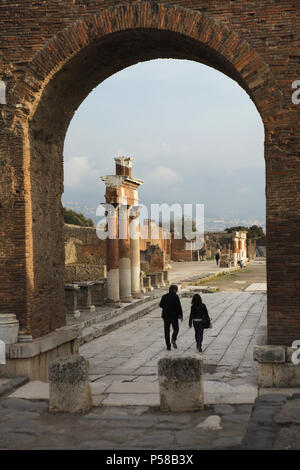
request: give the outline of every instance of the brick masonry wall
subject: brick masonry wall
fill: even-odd
[[[96,234],[96,229],[92,227],[83,227],[67,224],[64,225],[65,245],[65,282],[78,282],[96,280],[106,277],[106,241],[98,238]]]
[[[186,250],[186,243],[188,243],[187,239],[182,238],[184,239],[172,239],[171,244],[171,260],[174,261],[193,261],[194,257],[193,256],[193,251],[191,250]]]
[[[162,2],[124,2],[93,0],[21,0],[6,0],[0,4],[0,79],[7,84],[7,104],[0,106],[0,251],[1,255],[0,278],[0,310],[17,313],[23,331],[31,332],[36,338],[64,324],[64,242],[61,197],[63,190],[63,146],[66,131],[76,109],[92,89],[112,74],[139,61],[161,57],[177,57],[203,62],[225,73],[236,81],[247,91],[259,110],[265,129],[266,190],[267,208],[268,336],[269,343],[290,344],[292,340],[300,338],[300,248],[299,240],[300,222],[300,107],[291,102],[291,83],[300,77],[300,5],[298,0],[228,0],[189,0]]]

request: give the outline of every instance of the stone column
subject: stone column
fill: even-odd
[[[129,231],[129,226],[128,207],[121,204],[119,212],[119,268],[120,276],[119,280],[120,290],[120,300],[123,302],[132,302],[131,274],[131,253]]]
[[[110,228],[107,239],[107,303],[119,303],[120,299],[119,280],[119,250],[118,227],[118,208],[108,204],[107,216],[108,226]]]
[[[233,260],[234,266],[236,266],[239,259],[239,250],[238,239],[236,235],[235,235],[232,240],[233,246]]]
[[[242,238],[239,238],[239,260],[243,260],[243,242]]]
[[[131,211],[130,218],[130,247],[131,269],[131,290],[133,298],[141,298],[142,296],[141,290],[140,271],[140,242],[139,219],[139,212],[138,210],[133,213]]]

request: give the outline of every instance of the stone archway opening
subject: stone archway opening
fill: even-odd
[[[49,298],[49,288],[45,291],[43,287],[46,283],[52,285],[55,293],[55,286],[62,282],[63,273],[58,268],[63,258],[61,239],[62,241],[62,214],[60,198],[63,191],[63,147],[66,132],[75,111],[92,89],[108,77],[120,70],[141,61],[157,58],[179,58],[199,61],[221,71],[236,81],[250,94],[247,84],[230,63],[216,51],[193,40],[169,31],[141,30],[114,33],[98,43],[89,45],[69,60],[54,76],[45,88],[30,123],[28,136],[31,156],[31,174],[32,212],[34,216],[33,235],[35,249],[33,255],[35,259],[35,291],[39,293],[39,297]],[[56,315],[49,312],[48,329],[44,318],[42,334],[52,327]],[[49,227],[50,222],[51,230],[40,231],[40,227]],[[60,326],[64,323],[57,318],[56,326]],[[43,191],[41,186],[43,180]]]
[[[94,87],[119,70],[139,62],[156,58],[177,58],[193,60],[210,66],[222,72],[234,80],[248,93],[260,113],[265,129],[265,157],[267,165],[267,215],[268,245],[270,256],[275,256],[277,235],[268,230],[274,226],[276,215],[276,176],[271,163],[274,150],[280,155],[284,150],[278,149],[275,131],[283,111],[282,94],[268,66],[253,50],[249,44],[228,28],[195,11],[146,2],[139,4],[126,5],[102,11],[98,14],[81,19],[55,36],[38,52],[24,69],[22,76],[12,91],[19,110],[13,125],[15,129],[22,129],[22,144],[18,140],[17,151],[22,145],[25,204],[25,208],[19,207],[26,231],[24,244],[26,281],[22,273],[22,290],[25,298],[11,300],[11,308],[17,313],[22,331],[26,331],[35,338],[46,334],[64,325],[65,319],[63,277],[64,266],[63,239],[63,219],[61,201],[63,189],[63,165],[62,158],[65,135],[74,112]],[[268,326],[269,342],[288,344],[298,332],[289,328],[289,320],[294,318],[298,305],[284,305],[280,301],[280,312],[277,303],[278,299],[276,270],[268,262],[268,281],[272,279],[268,296],[269,321]],[[284,325],[280,320],[284,312],[287,320]]]

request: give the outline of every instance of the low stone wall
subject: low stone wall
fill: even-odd
[[[104,277],[106,277],[106,241],[98,239],[96,232],[96,228],[92,227],[83,227],[66,224],[64,225],[65,245],[65,282],[71,283],[74,282],[81,282],[93,280],[99,280]]]
[[[254,351],[254,360],[258,362],[258,385],[261,387],[300,387],[300,364],[293,363],[293,356],[296,351],[296,349],[289,347],[277,345],[265,345],[261,346],[255,346]]]
[[[29,342],[19,343],[6,346],[6,364],[0,365],[0,377],[15,377],[22,376],[27,377],[31,380],[48,381],[48,367],[50,362],[60,357],[70,356],[74,354],[78,354],[78,347],[77,332],[75,328],[71,327],[63,327],[49,334]]]

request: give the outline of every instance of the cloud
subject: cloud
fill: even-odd
[[[87,177],[91,175],[92,169],[91,165],[90,165],[87,157],[81,156],[83,157],[73,157],[65,163],[65,178],[64,183],[66,188],[73,188],[80,185],[83,181]]]
[[[147,177],[146,175],[147,183],[149,184],[157,186],[167,184],[165,185],[173,184],[179,181],[180,179],[179,175],[172,169],[168,167],[161,166],[157,167],[156,167],[154,171],[148,173]]]

